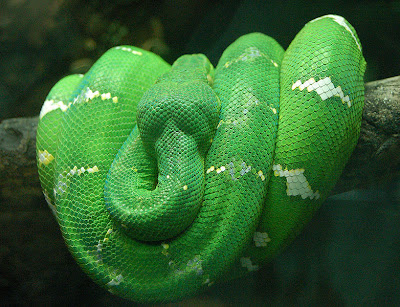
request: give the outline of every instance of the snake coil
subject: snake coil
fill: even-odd
[[[153,53],[129,46],[115,47],[105,53],[85,75],[71,75],[60,80],[50,92],[42,108],[37,136],[37,157],[40,179],[46,199],[56,215],[66,243],[76,260],[95,281],[113,293],[135,301],[156,302],[179,300],[202,291],[214,283],[236,277],[255,270],[276,255],[295,238],[333,188],[354,148],[359,135],[364,96],[363,76],[366,64],[362,54],[361,45],[354,28],[340,16],[328,15],[309,21],[285,51],[274,39],[260,33],[243,35],[226,49],[215,69],[203,54],[181,56],[172,66]]]

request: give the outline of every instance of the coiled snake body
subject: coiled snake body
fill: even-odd
[[[236,277],[257,269],[293,240],[333,188],[358,139],[364,98],[363,77],[365,66],[360,43],[353,27],[340,16],[327,15],[309,22],[299,33],[285,52],[275,40],[263,34],[255,33],[242,36],[225,50],[215,70],[204,55],[184,55],[171,66],[154,54],[131,46],[115,47],[104,54],[86,74],[65,77],[54,86],[42,108],[37,136],[37,153],[39,174],[46,199],[55,212],[67,245],[77,261],[95,281],[113,293],[133,300],[146,302],[179,300],[203,290],[216,282]]]

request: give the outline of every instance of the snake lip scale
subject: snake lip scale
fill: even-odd
[[[37,135],[37,160],[40,180],[46,200],[56,216],[66,243],[77,262],[94,281],[116,295],[138,302],[163,302],[180,300],[196,294],[219,282],[239,277],[256,270],[274,257],[294,239],[328,196],[339,177],[358,140],[364,99],[364,73],[366,65],[356,31],[344,18],[336,15],[326,15],[308,22],[296,36],[286,51],[272,38],[260,33],[251,33],[240,37],[224,51],[216,68],[203,54],[184,55],[170,65],[153,53],[131,46],[114,47],[105,53],[85,75],[71,75],[63,78],[52,88],[42,107]]]

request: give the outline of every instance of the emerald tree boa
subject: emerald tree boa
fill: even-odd
[[[46,199],[55,212],[67,245],[78,263],[98,283],[113,293],[132,300],[144,302],[158,302],[179,300],[203,290],[217,282],[233,278],[258,269],[261,265],[275,256],[294,239],[328,195],[335,184],[355,146],[359,135],[364,96],[363,77],[366,65],[359,40],[353,27],[341,16],[327,15],[311,21],[300,31],[286,51],[273,39],[261,33],[248,34],[239,38],[226,49],[215,69],[206,57],[200,54],[182,56],[171,66],[153,53],[130,46],[115,47],[105,53],[85,75],[66,76],[52,88],[42,108],[37,136],[37,157],[40,179]]]

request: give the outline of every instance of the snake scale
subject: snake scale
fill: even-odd
[[[328,195],[338,179],[358,140],[364,99],[363,77],[366,65],[359,40],[353,27],[341,16],[327,15],[311,21],[299,32],[286,51],[273,39],[261,33],[252,33],[240,37],[225,50],[215,69],[203,54],[183,55],[171,66],[155,54],[132,46],[115,47],[106,52],[85,75],[73,75],[63,78],[52,88],[41,110],[37,136],[37,157],[40,180],[47,201],[56,214],[64,239],[75,259],[91,278],[114,294],[139,302],[160,302],[180,300],[204,290],[215,283],[241,276],[257,269],[275,256],[294,239]]]

